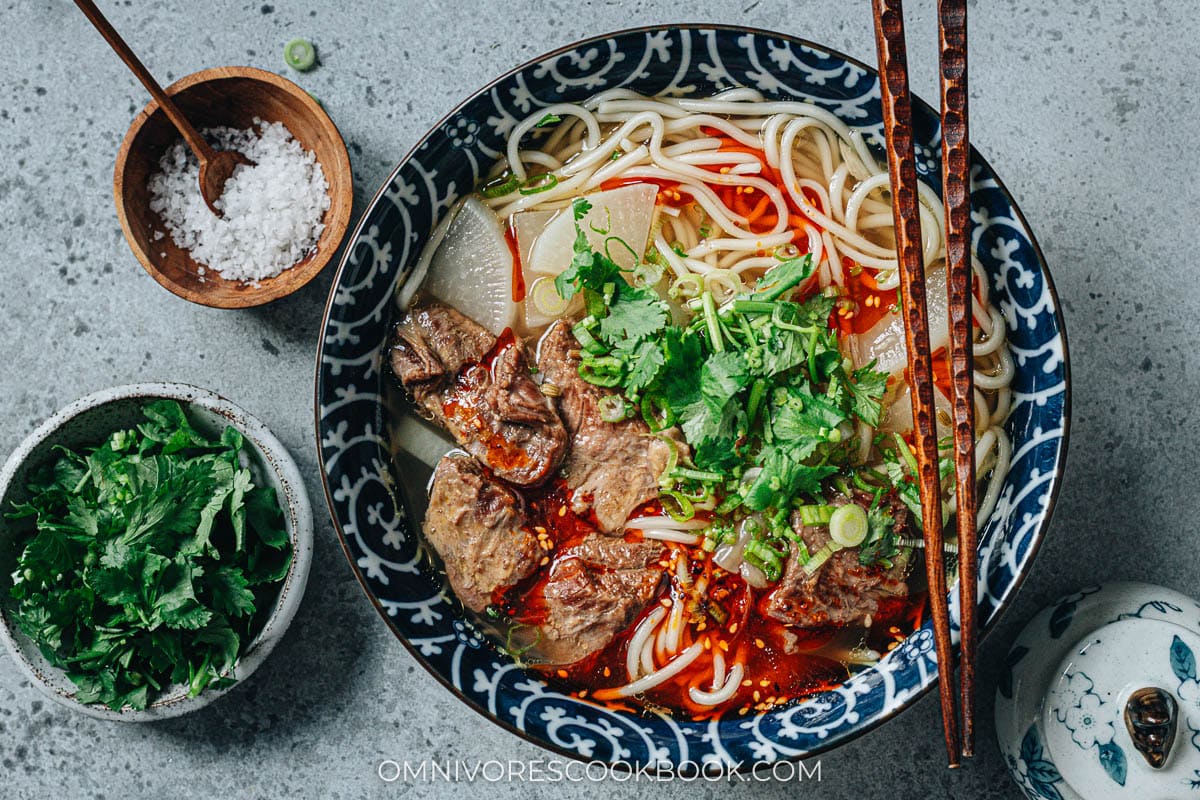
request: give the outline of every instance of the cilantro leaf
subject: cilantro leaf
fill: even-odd
[[[868,425],[875,427],[880,424],[882,412],[882,400],[887,388],[888,374],[874,370],[875,361],[851,373],[854,380],[847,382],[847,386],[854,398],[854,414]]]
[[[785,507],[796,495],[819,495],[821,491],[820,481],[836,473],[838,468],[829,465],[811,466],[804,463],[806,447],[799,447],[788,445],[775,445],[764,449],[759,461],[760,471],[748,489],[744,499],[745,506],[753,510],[763,510],[774,507]]]
[[[249,584],[242,570],[232,565],[223,565],[212,573],[209,583],[212,594],[214,608],[235,617],[251,614],[255,611],[255,600],[253,592],[248,589]]]
[[[859,563],[869,566],[887,562],[899,553],[898,541],[894,531],[895,520],[892,514],[884,506],[876,506],[868,511],[868,534],[859,552]]]
[[[616,344],[623,339],[641,339],[657,333],[665,326],[669,318],[668,311],[664,303],[658,298],[657,294],[649,290],[633,288],[623,283],[623,279],[617,278],[622,281],[617,290],[617,299],[609,308],[608,314],[600,320],[600,335],[611,344]]]
[[[719,409],[731,401],[743,389],[749,384],[750,376],[745,357],[740,352],[724,351],[712,355],[705,361],[700,374],[700,390],[703,397],[710,407]]]
[[[663,351],[655,341],[641,341],[636,346],[629,359],[629,372],[626,379],[626,388],[632,392],[641,392],[653,383],[666,362],[666,357]]]

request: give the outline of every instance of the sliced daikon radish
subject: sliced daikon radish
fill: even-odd
[[[515,323],[517,307],[512,298],[513,259],[500,219],[476,197],[471,195],[464,203],[461,210],[450,224],[442,241],[434,253],[422,289],[437,299],[452,306],[496,335]]]
[[[883,419],[878,429],[881,432],[905,434],[913,429],[911,389],[907,384],[900,383],[895,399],[885,410]],[[934,392],[936,428],[939,441],[944,438],[953,436],[952,418],[952,408],[950,400],[944,396],[941,390],[935,386]]]
[[[652,184],[633,184],[585,196],[593,208],[579,221],[594,251],[608,253],[619,266],[630,270],[639,263],[645,250],[658,188]],[[529,255],[523,260],[527,281],[531,281],[535,275],[557,275],[567,268],[573,259],[576,227],[572,209],[568,207],[555,214],[539,232],[536,228],[537,219],[521,220],[527,212],[517,214],[514,223],[520,252],[528,251]],[[536,237],[532,242],[526,243],[531,234]]]
[[[397,445],[403,450],[431,468],[436,466],[444,455],[457,447],[456,443],[437,427],[420,419],[412,414],[401,414],[391,432]]]
[[[888,313],[871,329],[856,337],[855,360],[857,365],[862,366],[873,360],[877,361],[875,369],[892,375],[899,374],[907,365],[903,316],[898,313],[894,314]],[[948,306],[945,265],[940,263],[926,271],[927,301],[931,353],[947,346],[949,337],[948,322]]]
[[[519,257],[527,272],[531,259],[531,250],[538,237],[546,228],[549,223],[559,212],[553,210],[518,211],[512,218],[512,226],[517,240]]]

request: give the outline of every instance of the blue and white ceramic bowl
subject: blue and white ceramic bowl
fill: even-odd
[[[1192,797],[1200,790],[1200,677],[1196,661],[1200,648],[1200,602],[1165,587],[1129,582],[1086,588],[1061,598],[1032,618],[1014,642],[1006,658],[996,697],[995,718],[997,737],[1011,775],[1029,800],[1107,800]],[[1135,739],[1128,720],[1127,703],[1149,690],[1169,698],[1163,718],[1174,721],[1157,725],[1158,748],[1147,738]],[[1157,749],[1161,759],[1153,763],[1143,753]]]
[[[621,85],[645,94],[686,93],[704,96],[735,86],[752,86],[770,97],[811,100],[882,142],[880,91],[875,70],[826,48],[785,35],[741,28],[687,25],[638,29],[593,38],[543,56],[495,80],[459,105],[403,159],[369,205],[346,251],[326,308],[316,375],[317,434],[327,499],[346,552],[365,590],[393,631],[420,662],[454,694],[499,725],[559,753],[583,759],[630,763],[722,764],[799,758],[830,748],[878,725],[905,708],[930,687],[938,675],[928,623],[874,667],[862,671],[840,687],[788,708],[705,723],[613,711],[556,692],[496,648],[448,601],[438,578],[425,567],[418,530],[424,501],[408,509],[396,489],[415,480],[392,465],[386,428],[383,349],[391,321],[393,291],[407,276],[432,229],[501,154],[507,134],[520,119],[549,104],[577,101]],[[1061,480],[1069,417],[1067,348],[1059,305],[1041,253],[1013,200],[983,158],[973,154],[974,250],[987,269],[994,301],[1005,315],[1017,368],[1009,429],[1014,445],[1013,464],[995,513],[982,530],[979,618],[987,629],[1018,589],[1045,532]],[[921,104],[913,110],[922,178],[938,188],[939,128],[936,114]]]

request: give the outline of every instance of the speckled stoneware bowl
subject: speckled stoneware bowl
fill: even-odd
[[[313,553],[312,510],[298,467],[279,440],[257,419],[224,398],[208,390],[180,383],[143,383],[105,389],[80,399],[57,412],[26,438],[9,457],[0,474],[0,509],[24,499],[27,474],[50,458],[55,444],[72,447],[98,444],[117,428],[132,427],[145,403],[162,398],[180,401],[199,431],[209,435],[231,425],[241,432],[255,457],[250,465],[256,479],[276,489],[294,554],[292,564],[283,582],[275,605],[262,630],[232,669],[239,683],[249,677],[281,639],[300,604],[307,580]],[[206,706],[230,690],[209,689],[190,699],[185,685],[169,686],[153,704],[141,711],[126,708],[116,712],[102,705],[86,705],[74,700],[75,688],[62,671],[50,665],[30,639],[10,624],[0,600],[0,635],[13,658],[32,683],[55,701],[93,717],[118,721],[141,722],[175,717]],[[14,543],[18,523],[0,517],[0,596],[6,598],[17,553]]]
[[[705,722],[615,711],[555,691],[496,647],[448,600],[439,577],[427,568],[418,533],[428,469],[407,461],[395,466],[389,454],[383,349],[392,317],[392,291],[404,280],[433,228],[501,154],[507,134],[519,120],[554,102],[575,102],[621,85],[646,94],[669,92],[706,95],[735,86],[752,86],[770,97],[809,100],[865,132],[877,148],[882,141],[879,83],[873,69],[821,46],[776,33],[749,29],[683,25],[632,30],[587,40],[545,55],[491,82],[454,109],[402,160],[369,206],[351,239],[331,292],[321,337],[316,385],[317,432],[327,500],[348,556],[372,602],[416,658],[457,697],[502,726],[565,756],[598,761],[741,764],[803,757],[847,741],[905,709],[932,685],[937,675],[931,628],[926,624],[886,657],[837,688],[788,707]],[[1013,411],[1007,426],[1014,444],[1013,464],[995,512],[982,529],[979,618],[987,631],[1020,585],[1045,532],[1060,482],[1069,419],[1069,382],[1064,329],[1052,281],[1023,217],[989,165],[976,153],[973,157],[974,250],[986,269],[994,302],[1004,313],[1017,366]],[[937,115],[920,103],[914,110],[920,177],[937,191],[940,148]]]

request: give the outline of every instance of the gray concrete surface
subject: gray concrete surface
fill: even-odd
[[[990,709],[998,662],[1019,625],[1060,591],[1114,579],[1142,579],[1197,593],[1196,521],[1189,498],[1200,492],[1198,411],[1200,312],[1193,237],[1200,184],[1195,153],[1200,29],[1187,3],[989,1],[972,5],[972,122],[975,141],[1013,190],[1039,236],[1065,304],[1072,346],[1075,411],[1068,478],[1047,543],[1014,608],[983,648],[980,755],[956,774],[945,770],[932,696],[879,730],[821,758],[821,782],[717,786],[383,783],[375,772],[381,759],[537,759],[542,753],[461,706],[418,667],[379,620],[351,574],[325,513],[315,464],[311,409],[313,361],[320,315],[333,270],[297,295],[264,309],[228,313],[190,305],[161,290],[137,265],[118,230],[110,189],[112,163],[128,122],[147,98],[68,0],[5,0],[0,65],[0,450],[7,451],[55,409],[87,391],[144,378],[189,381],[219,390],[267,421],[303,465],[318,514],[316,560],[304,603],[286,640],[247,685],[192,717],[141,727],[106,724],[72,714],[46,701],[0,657],[0,798],[536,797],[629,798],[650,790],[662,797],[1017,798],[995,746]],[[443,112],[493,76],[549,48],[589,35],[643,23],[681,20],[739,22],[805,35],[868,61],[874,57],[868,0],[691,0],[468,2],[172,1],[100,3],[155,73],[168,81],[208,65],[247,64],[282,71],[281,46],[295,35],[306,35],[320,46],[321,67],[297,80],[323,100],[350,144],[358,212],[394,163]],[[933,0],[910,1],[910,49],[916,89],[936,99]]]

